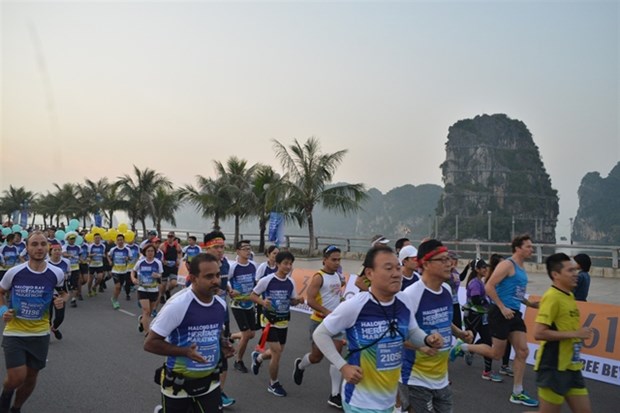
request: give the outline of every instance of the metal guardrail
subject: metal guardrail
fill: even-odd
[[[534,257],[535,264],[543,264],[548,256],[558,252],[566,252],[570,257],[582,252],[590,256],[594,267],[619,269],[620,246],[616,246],[553,244],[534,243],[535,248]],[[497,253],[507,257],[511,255],[510,243],[500,243],[480,241],[449,241],[442,241],[448,248],[457,252],[462,260],[469,260],[479,257],[488,260],[492,254]],[[315,239],[314,250],[320,250],[329,245],[338,245],[344,252],[364,254],[370,246],[370,238],[325,236],[318,235]],[[308,252],[308,235],[286,235],[282,246],[288,249],[294,249]],[[196,236],[200,243],[205,233],[199,231],[180,229],[172,229],[183,239],[181,234],[185,234],[185,240],[191,235]],[[259,241],[259,234],[240,233],[240,239],[251,240],[255,246]],[[230,240],[234,239],[234,234],[225,232],[224,235]],[[412,240],[413,245],[418,245],[422,240]],[[164,234],[169,229],[163,229]],[[270,244],[266,239],[266,245]]]

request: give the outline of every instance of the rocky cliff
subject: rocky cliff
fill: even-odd
[[[578,190],[579,204],[577,215],[574,221],[572,237],[573,241],[582,242],[620,244],[620,161],[612,170],[606,178],[602,178],[598,172],[591,172],[585,175]]]
[[[514,120],[503,114],[477,116],[473,119],[460,120],[450,127],[446,147],[446,159],[441,166],[445,187],[437,209],[440,236],[444,239],[488,239],[489,218],[491,222],[491,241],[507,242],[513,234],[528,233],[538,242],[555,242],[555,227],[559,210],[557,191],[552,188],[550,178],[544,167],[538,148],[525,124],[518,120]]]

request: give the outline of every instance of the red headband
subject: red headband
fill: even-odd
[[[224,245],[225,243],[223,238],[219,237],[218,237],[216,238],[215,238],[206,242],[204,247],[208,249],[217,245]]]
[[[444,252],[448,252],[448,248],[444,246],[441,246],[436,248],[428,253],[424,255],[420,261],[420,265],[434,256]]]

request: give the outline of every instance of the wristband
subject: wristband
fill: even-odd
[[[424,338],[424,343],[427,347],[431,347],[430,346],[427,341],[427,340],[430,335],[426,335]]]
[[[4,305],[0,307],[0,317],[4,315],[8,310],[8,307],[5,305]]]

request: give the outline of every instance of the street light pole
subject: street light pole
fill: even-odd
[[[491,225],[491,221],[492,211],[490,210],[487,211],[488,219],[488,241],[491,241],[492,230]]]
[[[458,213],[455,217],[455,240],[458,240],[459,238],[459,218]]]
[[[570,220],[569,237],[570,245],[573,245],[572,232],[573,234],[573,219],[572,217],[568,219]]]
[[[514,239],[515,235],[515,218],[513,214],[512,218],[511,235],[511,240]]]

